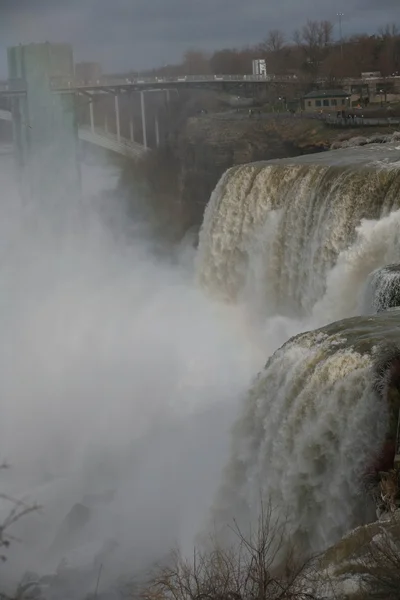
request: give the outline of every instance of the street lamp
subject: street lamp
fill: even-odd
[[[340,37],[341,55],[342,60],[343,58],[343,45],[342,26],[342,18],[344,17],[344,13],[340,13],[342,12],[336,14],[339,20],[339,27]]]

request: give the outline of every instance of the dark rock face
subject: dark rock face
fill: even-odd
[[[84,527],[89,522],[91,515],[91,509],[81,503],[77,503],[72,508],[63,521],[53,543],[51,550],[56,551],[68,547],[69,544]]]
[[[236,120],[211,115],[207,117],[190,118],[179,135],[175,145],[179,167],[179,191],[180,201],[188,217],[187,226],[201,226],[204,210],[212,192],[225,171],[233,166],[253,162],[298,156],[305,154],[326,150],[330,145],[314,140],[309,134],[312,127],[308,122],[290,118],[272,119],[254,119],[244,118]]]
[[[378,269],[371,273],[367,282],[364,301],[365,305],[365,312],[369,313],[378,312],[400,306],[400,264],[392,264]]]

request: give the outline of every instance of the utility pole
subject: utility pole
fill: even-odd
[[[338,13],[337,14],[337,15],[339,19],[339,25],[340,39],[341,55],[342,60],[343,58],[343,45],[342,26],[342,18],[344,17],[344,13],[340,13],[342,12]]]

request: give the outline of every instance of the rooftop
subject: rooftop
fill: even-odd
[[[337,97],[347,97],[350,95],[348,92],[341,90],[317,90],[310,92],[303,97],[306,98],[319,98],[330,97],[328,98]]]

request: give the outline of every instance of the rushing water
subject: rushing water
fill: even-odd
[[[351,252],[357,234],[364,247],[357,247],[357,254],[363,253],[362,264],[357,265],[362,280],[374,268],[386,263],[390,255],[397,256],[392,239],[387,240],[385,235],[398,235],[398,225],[391,217],[386,223],[385,230],[379,232],[383,239],[379,248],[374,238],[374,220],[380,220],[400,207],[400,178],[396,159],[399,153],[394,150],[393,162],[374,165],[364,157],[364,162],[357,162],[347,150],[347,162],[335,152],[326,153],[324,157],[277,161],[240,166],[229,170],[221,180],[207,207],[200,243],[199,260],[199,279],[202,285],[229,301],[246,301],[254,298],[263,314],[310,315],[315,303],[324,296],[331,271],[347,251]],[[356,307],[353,301],[345,313],[338,314],[335,318],[353,315]],[[360,282],[354,280],[348,283],[352,294],[357,293]],[[333,319],[329,309],[325,316],[326,322]],[[344,256],[347,263],[353,262],[356,257]],[[352,280],[358,276],[359,272],[352,272]],[[379,149],[375,148],[375,160],[379,155]]]
[[[394,307],[400,306],[400,264],[384,266],[373,271],[369,276],[365,286],[364,305],[364,312],[368,314],[388,309]]]
[[[8,573],[17,577],[27,568],[43,573],[54,571],[64,557],[68,564],[88,568],[85,585],[79,580],[77,595],[95,586],[99,562],[104,565],[102,587],[161,558],[176,542],[188,550],[212,513],[222,526],[236,517],[246,524],[257,516],[260,489],[290,520],[290,532],[312,549],[325,547],[355,523],[371,517],[371,508],[360,495],[362,474],[381,450],[390,421],[385,392],[397,354],[397,313],[352,320],[300,335],[272,353],[293,335],[360,313],[368,277],[373,270],[399,260],[399,151],[388,147],[253,165],[234,168],[222,178],[207,207],[196,257],[187,249],[176,259],[159,256],[143,222],[130,226],[114,195],[115,175],[102,168],[85,170],[83,199],[57,211],[57,198],[40,206],[23,206],[18,200],[8,163],[3,162],[0,232],[0,428],[1,452],[13,467],[2,475],[7,492],[43,504],[43,511],[26,518],[15,530],[25,544],[11,547]],[[64,228],[53,230],[54,214],[74,214]],[[229,452],[229,428],[236,422]],[[63,519],[74,508],[69,524]]]
[[[400,330],[398,313],[339,321],[363,313],[368,294],[384,307],[378,293],[367,281],[376,268],[400,260],[400,177],[398,148],[375,148],[361,151],[330,153],[321,156],[234,167],[222,178],[207,208],[198,252],[198,275],[201,285],[227,302],[250,307],[253,322],[264,323],[265,339],[280,326],[280,333],[288,335],[337,321],[337,325],[300,335],[275,352],[251,387],[234,430],[231,455],[214,507],[213,520],[223,525],[239,518],[243,527],[257,519],[260,509],[260,497],[273,503],[287,522],[290,535],[301,541],[308,550],[319,550],[337,539],[351,527],[373,517],[375,512],[362,493],[363,476],[373,462],[379,459],[389,428],[387,393],[381,393],[397,359]],[[383,356],[390,357],[380,373],[381,383],[377,385],[377,365]],[[386,283],[382,294],[389,303],[387,268],[381,276]]]
[[[393,366],[400,359],[400,310],[368,318],[352,318],[295,337],[274,353],[254,383],[246,399],[242,415],[235,425],[231,458],[214,509],[217,522],[229,523],[234,518],[240,521],[243,527],[257,519],[260,509],[260,498],[268,499],[287,522],[289,535],[310,550],[317,551],[325,548],[353,527],[375,517],[375,507],[362,491],[366,473],[378,460],[390,428],[391,415],[387,395],[394,376]]]

